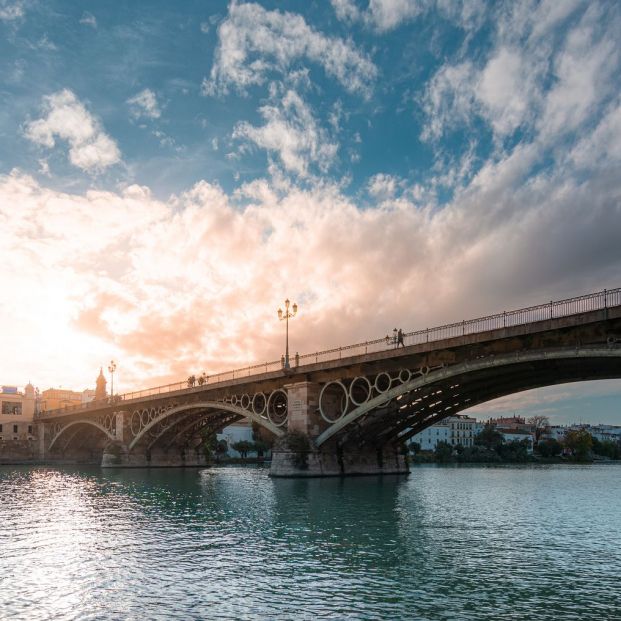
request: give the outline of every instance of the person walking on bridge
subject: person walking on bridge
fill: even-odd
[[[397,347],[399,347],[399,345],[403,347],[405,347],[404,342],[404,334],[401,328],[400,328],[397,333]]]

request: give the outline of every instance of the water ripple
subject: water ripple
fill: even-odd
[[[412,619],[475,621],[503,619],[621,619],[619,579],[621,575],[621,465],[585,467],[473,468],[417,468],[411,476],[338,480],[270,480],[263,468],[104,471],[96,469],[0,467],[0,617],[15,620],[274,619]]]

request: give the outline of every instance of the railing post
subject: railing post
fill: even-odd
[[[506,311],[503,311],[503,327],[506,328]]]
[[[463,320],[462,323],[462,336],[465,335],[465,320]]]
[[[553,301],[550,301],[550,319],[554,318],[553,317]]]
[[[427,328],[426,331],[426,341],[428,344],[429,340],[429,328]]]
[[[608,290],[604,289],[604,308],[607,309],[607,291]]]

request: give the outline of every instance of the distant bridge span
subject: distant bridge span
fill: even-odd
[[[273,475],[325,475],[405,471],[406,467],[400,448],[407,439],[445,417],[499,397],[534,388],[556,384],[599,379],[621,378],[621,288],[407,334],[404,347],[399,347],[389,338],[302,356],[291,369],[284,369],[280,362],[267,363],[210,377],[204,385],[173,384],[121,395],[112,404],[108,400],[45,413],[39,417],[40,456],[46,460],[61,456],[103,461],[104,465],[191,464],[202,462],[199,447],[205,434],[245,418],[276,439],[272,465]]]

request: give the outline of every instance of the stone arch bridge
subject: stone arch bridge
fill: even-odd
[[[43,413],[38,418],[39,455],[43,460],[72,459],[111,466],[196,465],[204,461],[200,448],[205,432],[216,432],[236,421],[249,420],[274,439],[272,476],[398,473],[408,471],[401,447],[411,436],[446,417],[495,398],[538,387],[587,380],[621,378],[621,288],[406,334],[403,347],[392,337],[298,357],[293,368],[285,369],[279,361],[212,376],[199,385],[173,384],[121,395],[114,399]]]

